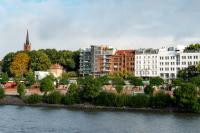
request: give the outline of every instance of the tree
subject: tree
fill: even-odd
[[[27,86],[31,86],[35,83],[35,79],[33,71],[30,69],[25,78],[26,78],[27,84]]]
[[[7,73],[2,73],[1,76],[1,82],[0,80],[1,83],[5,83],[5,82],[9,81],[9,78]]]
[[[150,84],[154,86],[164,85],[162,84],[164,84],[164,80],[162,78],[158,77],[151,77],[150,80]]]
[[[113,76],[115,77],[111,77],[112,83],[114,85],[124,85],[125,84],[124,79],[118,76]]]
[[[189,81],[189,78],[190,80],[193,76],[194,77],[198,76],[199,73],[197,67],[195,66],[190,66],[184,69],[179,71],[177,77],[183,80],[184,81]]]
[[[17,91],[19,95],[21,98],[25,95],[25,91],[26,87],[24,84],[25,83],[19,83],[17,89]]]
[[[145,87],[144,90],[145,94],[150,95],[152,95],[154,90],[153,86],[151,85],[149,85]]]
[[[200,44],[198,43],[194,44],[191,44],[184,49],[184,51],[199,51],[200,49]]]
[[[115,85],[115,90],[116,88],[117,93],[121,93],[123,89],[123,85]]]
[[[198,92],[196,86],[190,83],[184,83],[186,84],[182,84],[179,88],[175,89],[174,94],[174,98],[176,103],[179,108],[184,110],[185,111],[194,112],[199,111],[200,107],[199,103],[198,102]]]
[[[146,95],[142,94],[138,94],[136,95],[131,97],[130,102],[130,106],[136,108],[148,107],[149,103],[149,99]]]
[[[54,88],[53,79],[49,76],[48,76],[44,78],[40,81],[40,90],[43,92],[45,92],[45,96],[47,92],[53,90]]]
[[[30,65],[30,69],[32,69],[34,71],[45,71],[49,69],[51,64],[51,62],[49,58],[44,52],[40,51],[31,51],[29,54],[31,58],[30,60],[30,64],[28,65]]]
[[[5,92],[4,89],[0,84],[0,99],[4,97],[5,96]]]
[[[68,105],[72,104],[79,103],[80,99],[79,97],[78,86],[75,84],[71,84],[67,93],[65,97],[64,98],[63,103]]]
[[[92,76],[88,76],[83,79],[79,80],[79,84],[83,90],[82,89],[83,98],[86,100],[92,100],[98,96],[102,89],[102,85],[100,81],[97,79],[92,77]]]
[[[67,73],[63,73],[61,79],[60,77],[60,81],[59,81],[61,85],[65,85],[69,84],[69,78]]]
[[[143,85],[142,79],[138,77],[137,77],[132,76],[128,78],[129,82],[133,85],[135,86],[139,86]]]
[[[10,68],[11,62],[12,62],[15,55],[16,54],[12,52],[10,53],[9,53],[3,58],[2,63],[2,70],[4,73],[8,73],[8,75],[11,75]]]
[[[10,69],[11,73],[15,76],[18,77],[22,76],[28,72],[28,66],[30,58],[29,58],[28,54],[27,54],[23,52],[16,54],[11,64]]]

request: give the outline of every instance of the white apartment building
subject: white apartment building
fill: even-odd
[[[150,77],[159,76],[166,80],[168,80],[176,78],[179,70],[183,69],[191,65],[196,65],[199,63],[200,59],[200,52],[198,51],[184,51],[184,50],[180,48],[171,47],[165,48],[167,47],[164,47],[160,49],[142,49],[136,50],[135,65],[135,76],[144,77]]]
[[[158,70],[158,51],[160,50],[156,49],[139,49],[135,51],[135,76],[142,77],[154,77],[159,75]]]

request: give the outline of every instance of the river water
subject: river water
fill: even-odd
[[[8,106],[7,106],[0,106],[0,133],[52,133],[113,133],[200,133],[200,115],[194,114],[163,113],[143,112],[122,112],[105,111],[73,110],[57,108],[35,107]]]

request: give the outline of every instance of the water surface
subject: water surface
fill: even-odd
[[[0,133],[36,133],[98,133],[158,133],[196,133],[200,132],[200,115],[194,114],[183,114],[171,113],[131,112],[122,112],[102,111],[74,110],[54,108],[38,107],[31,107],[9,106],[0,106]]]

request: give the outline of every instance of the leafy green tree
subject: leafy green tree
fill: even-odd
[[[191,44],[184,49],[184,51],[199,51],[200,49],[200,44],[198,43],[194,44]]]
[[[192,83],[198,87],[200,88],[200,75],[195,77],[194,77],[190,79],[191,83]]]
[[[102,85],[107,85],[109,82],[110,78],[106,75],[102,76],[97,79],[101,82]]]
[[[27,84],[25,85],[30,86],[31,86],[35,83],[35,79],[33,71],[30,69],[25,78],[26,78]]]
[[[71,104],[79,103],[80,101],[79,93],[78,90],[78,86],[75,84],[71,84],[69,88],[69,90],[65,97],[64,98],[64,102],[63,100],[64,104],[70,105]]]
[[[4,97],[5,96],[5,92],[4,89],[0,84],[0,99]]]
[[[111,78],[113,86],[114,85],[124,85],[125,84],[124,79],[118,76],[115,76]]]
[[[151,77],[150,80],[150,84],[154,86],[155,85],[156,86],[163,85],[164,84],[164,80],[162,78],[158,77]]]
[[[10,53],[9,53],[3,58],[2,63],[2,70],[4,73],[8,73],[9,77],[11,75],[10,68],[11,62],[12,62],[15,55],[16,54],[12,52]]]
[[[29,65],[30,69],[32,69],[34,71],[45,71],[49,69],[51,64],[51,62],[49,58],[44,52],[40,51],[32,51],[29,53],[30,59],[31,57],[30,61],[30,65],[29,63],[30,67]]]
[[[60,83],[61,85],[65,85],[69,84],[69,78],[67,73],[63,73],[61,78],[60,79]]]
[[[179,88],[175,89],[174,94],[174,98],[176,103],[179,108],[184,110],[187,111],[194,112],[199,111],[200,107],[199,109],[200,106],[198,102],[198,92],[196,86],[190,83],[184,83],[186,84],[182,84]]]
[[[20,97],[23,98],[21,97],[25,96],[25,92],[26,86],[25,87],[24,83],[19,83],[17,87],[17,91]]]
[[[149,85],[145,87],[144,90],[145,94],[150,95],[152,95],[154,90],[153,86],[151,85]]]
[[[132,76],[128,78],[128,79],[130,83],[131,84],[135,86],[139,86],[143,85],[142,78]]]
[[[117,93],[121,93],[123,89],[123,85],[118,84],[120,85],[115,85],[115,90],[116,88]]]
[[[195,66],[190,66],[184,69],[179,71],[177,77],[185,81],[188,81],[192,78],[198,76],[199,73],[197,67]]]
[[[177,78],[177,79],[172,80],[172,86],[176,87],[177,86],[181,86],[183,82],[184,83],[185,82],[181,79]]]
[[[80,80],[79,79],[79,84],[81,87],[83,91],[82,92],[83,98],[86,100],[92,100],[98,96],[102,89],[102,85],[100,81],[97,79],[92,77],[92,76],[88,76],[84,78]]]
[[[50,76],[48,76],[44,78],[40,81],[40,90],[43,92],[45,92],[45,96],[47,92],[50,91],[54,90],[54,86],[52,77]]]
[[[5,82],[9,81],[9,78],[7,73],[2,73],[1,76],[1,82],[0,80],[1,83],[5,83]]]

